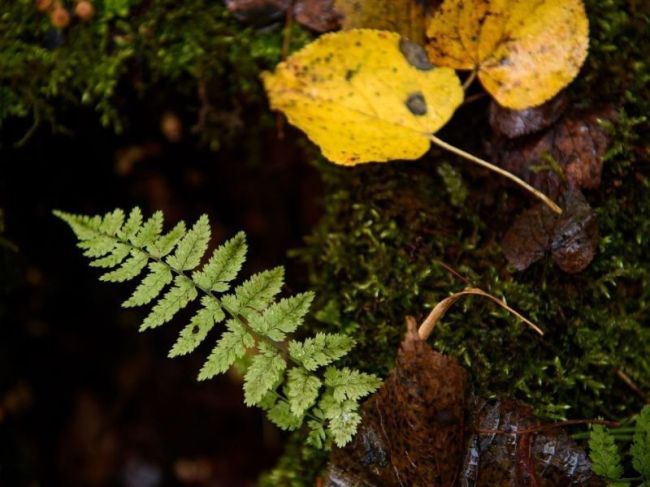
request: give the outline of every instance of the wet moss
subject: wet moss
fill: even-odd
[[[498,244],[512,219],[512,207],[529,204],[511,188],[500,187],[492,175],[486,175],[441,152],[417,163],[394,163],[345,169],[318,162],[326,184],[325,217],[295,255],[309,266],[311,283],[318,295],[319,321],[311,326],[351,332],[359,340],[357,350],[347,358],[359,367],[385,375],[391,369],[407,313],[422,318],[437,301],[466,286],[439,263],[450,265],[474,284],[495,295],[505,297],[509,304],[527,315],[547,332],[543,339],[503,311],[478,298],[468,298],[449,313],[433,334],[434,347],[457,358],[470,371],[474,393],[487,397],[505,395],[528,402],[539,416],[550,419],[603,417],[621,419],[639,410],[644,401],[618,377],[622,370],[644,390],[650,389],[650,199],[648,173],[641,163],[648,155],[642,139],[648,128],[644,115],[650,112],[648,54],[639,48],[647,45],[648,19],[639,2],[614,0],[586,2],[591,24],[591,53],[580,77],[569,90],[578,104],[590,106],[611,102],[621,110],[618,121],[610,126],[613,141],[606,158],[602,187],[586,195],[599,216],[600,240],[598,255],[586,271],[575,275],[564,274],[547,258],[520,273],[509,267]],[[461,146],[480,150],[481,140],[475,134],[486,134],[485,106],[476,105],[458,113],[462,123],[452,124],[445,135]],[[313,478],[322,466],[300,461],[311,453],[294,446],[280,462],[273,479],[301,472],[303,485],[313,485]],[[443,165],[448,160],[461,170],[463,181],[447,178]],[[458,187],[469,189],[462,205],[458,205]]]

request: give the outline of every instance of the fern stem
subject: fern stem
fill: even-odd
[[[135,246],[132,243],[117,236],[102,232],[97,232],[107,236],[130,248],[144,253],[148,258],[157,262],[165,266],[172,272],[189,280],[195,288],[199,290],[203,293],[213,298],[219,305],[223,309],[234,319],[238,321],[254,338],[258,342],[263,342],[277,350],[285,359],[290,361],[299,366],[303,366],[289,356],[286,345],[282,342],[277,342],[256,332],[249,324],[246,320],[227,306],[211,291],[199,285],[189,276],[184,272],[177,269],[170,265],[164,260],[150,253],[146,249]]]

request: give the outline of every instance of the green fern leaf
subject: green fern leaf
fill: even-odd
[[[125,215],[122,209],[117,209],[111,212],[110,212],[105,215],[99,228],[99,231],[102,233],[113,236],[117,236],[124,222]]]
[[[123,307],[134,307],[143,305],[150,302],[157,297],[165,286],[172,282],[173,277],[171,271],[168,266],[160,262],[154,262],[149,264],[149,273],[142,281],[135,290],[129,299],[122,304]]]
[[[277,351],[262,343],[258,344],[259,354],[253,357],[251,365],[247,371],[244,380],[244,400],[246,405],[250,406],[258,404],[269,390],[274,388],[281,379],[286,366],[286,362]]]
[[[246,238],[244,233],[240,232],[231,239],[219,247],[214,253],[206,265],[199,271],[193,273],[193,280],[203,289],[216,292],[226,292],[230,287],[227,283],[235,278],[239,272],[244,262],[247,250]]]
[[[121,263],[128,257],[131,252],[131,247],[125,244],[116,243],[113,248],[108,255],[94,260],[90,262],[90,266],[94,267],[105,268],[111,268],[116,266]]]
[[[291,341],[289,344],[289,353],[292,358],[302,364],[306,370],[313,371],[322,366],[327,365],[344,356],[353,348],[355,343],[353,339],[345,335],[335,334],[318,333],[315,337],[306,339],[304,342]]]
[[[221,321],[225,318],[225,314],[216,299],[210,296],[204,296],[201,301],[203,306],[194,316],[190,322],[181,332],[179,337],[168,355],[170,357],[174,357],[188,354],[197,348],[200,343],[205,339],[209,331],[213,328],[215,324]]]
[[[306,410],[314,404],[317,398],[321,383],[320,379],[299,367],[292,367],[287,374],[287,383],[285,389],[286,394],[289,401],[290,408],[292,413],[297,416],[302,416]]]
[[[328,367],[324,374],[324,379],[325,385],[331,388],[334,399],[341,402],[345,400],[351,400],[356,401],[376,391],[381,384],[381,380],[374,375],[365,373],[347,368],[339,369],[332,367]]]
[[[97,236],[102,220],[100,216],[94,216],[76,215],[64,212],[54,209],[53,214],[68,224],[71,228],[79,240],[83,241]]]
[[[118,242],[116,241],[115,237],[100,234],[96,234],[95,238],[89,238],[78,243],[78,247],[84,249],[83,255],[90,258],[101,257],[107,255],[114,249]]]
[[[608,433],[602,425],[593,425],[589,440],[590,454],[589,454],[592,465],[592,469],[595,473],[613,481],[620,479],[624,471],[621,461],[621,457],[617,447],[613,436]]]
[[[149,261],[149,258],[147,254],[139,250],[133,250],[130,257],[125,261],[118,268],[113,271],[108,272],[99,277],[101,281],[110,282],[122,282],[133,279],[138,276],[147,265]]]
[[[142,225],[143,219],[142,213],[139,207],[134,207],[131,211],[127,220],[119,232],[118,235],[122,240],[130,242],[140,229]]]
[[[227,308],[234,313],[239,313],[245,316],[249,316],[251,311],[258,312],[266,307],[270,301],[280,290],[283,284],[284,274],[284,270],[281,266],[273,269],[256,274],[236,288],[234,295],[223,296],[222,301]]]
[[[169,254],[176,246],[186,233],[186,228],[185,224],[182,220],[170,231],[166,234],[158,238],[146,247],[153,256],[159,259]]]
[[[314,293],[308,292],[288,298],[282,300],[272,305],[261,315],[252,315],[250,324],[256,331],[269,338],[275,341],[281,341],[285,339],[286,334],[294,332],[302,323],[304,318],[310,307],[314,297]]]
[[[650,482],[650,406],[646,405],[639,414],[636,420],[635,432],[633,438],[633,442],[630,451],[632,458],[633,467],[644,479],[646,483]]]
[[[201,381],[211,378],[228,370],[235,361],[246,353],[246,349],[254,346],[255,342],[252,336],[234,318],[227,322],[228,331],[224,333],[216,346],[201,369],[198,378]]]
[[[197,297],[197,291],[191,280],[183,276],[177,276],[174,280],[174,284],[160,300],[155,305],[140,327],[140,331],[157,327],[171,320],[175,314]]]
[[[157,211],[142,225],[137,233],[131,237],[130,241],[135,246],[141,248],[147,248],[157,240],[162,232],[163,224],[163,214],[161,211]]]
[[[328,422],[328,430],[337,446],[342,447],[350,441],[357,430],[358,426],[362,419],[359,413],[359,407],[358,403],[352,400],[348,400],[343,402],[330,401],[323,409],[324,415]]]
[[[327,436],[322,422],[314,420],[309,420],[307,424],[308,424],[310,431],[307,437],[306,443],[318,449],[322,449],[325,443]]]
[[[211,229],[207,215],[202,215],[194,225],[179,242],[174,253],[166,259],[167,263],[173,268],[179,271],[192,270],[198,266],[207,249],[211,234]]]
[[[283,401],[277,401],[273,406],[268,409],[267,414],[268,419],[282,430],[287,431],[293,431],[300,427],[303,421],[303,416],[297,416],[293,414],[287,402]]]

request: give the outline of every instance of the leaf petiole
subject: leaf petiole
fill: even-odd
[[[430,141],[438,146],[466,159],[476,163],[511,180],[516,184],[535,196],[545,204],[553,211],[558,214],[562,214],[562,209],[546,195],[510,172],[503,169],[491,163],[477,157],[454,146],[445,142],[434,135],[430,134]]]

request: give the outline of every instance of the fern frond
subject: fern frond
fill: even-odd
[[[602,425],[593,425],[589,440],[589,444],[590,452],[589,456],[592,463],[592,469],[595,473],[612,481],[616,481],[622,476],[624,471],[621,460],[621,456],[615,443],[614,437],[608,433]]]
[[[335,334],[317,333],[315,337],[306,339],[304,342],[291,341],[289,344],[289,353],[291,358],[302,364],[304,368],[310,371],[317,370],[319,367],[327,365],[337,360],[345,355],[354,347],[355,343],[353,339],[345,335]]]
[[[636,420],[635,432],[633,438],[633,442],[630,451],[632,458],[632,463],[635,470],[642,476],[646,483],[650,483],[650,406],[646,405],[639,414]]]
[[[297,416],[291,411],[288,403],[284,401],[277,401],[271,407],[267,409],[267,416],[269,420],[281,429],[285,431],[293,431],[300,427],[303,421],[303,416]]]
[[[359,404],[352,400],[348,400],[341,402],[337,400],[330,394],[325,394],[319,403],[319,407],[323,413],[324,418],[328,420],[327,425],[327,430],[340,448],[350,441],[361,421],[361,416],[359,412]]]
[[[155,241],[159,238],[163,228],[164,219],[161,211],[157,211],[145,222],[144,222],[135,235],[130,238],[130,242],[136,247],[141,248],[147,248]]]
[[[295,331],[303,322],[304,318],[310,307],[314,297],[314,293],[308,292],[288,298],[282,300],[268,307],[264,313],[251,316],[250,321],[251,326],[257,331],[275,341],[281,341],[285,339],[286,335]]]
[[[287,374],[287,383],[285,389],[286,394],[290,407],[292,413],[297,416],[302,416],[316,401],[321,384],[321,380],[316,376],[311,374],[302,368],[298,367],[294,367],[289,370]]]
[[[131,307],[140,306],[148,303],[157,297],[165,286],[172,282],[173,278],[172,272],[168,266],[160,262],[153,262],[149,264],[149,273],[142,281],[135,290],[129,299],[122,304],[123,307]]]
[[[131,256],[116,269],[100,276],[100,281],[113,282],[122,282],[133,279],[141,273],[147,265],[149,261],[149,258],[147,254],[139,250],[132,250]]]
[[[132,209],[126,222],[122,227],[118,233],[119,237],[122,239],[130,242],[135,236],[142,226],[143,218],[140,208],[136,207]]]
[[[340,402],[347,400],[355,401],[372,393],[380,386],[381,382],[376,376],[347,368],[339,369],[332,367],[328,367],[324,374],[324,382],[326,386],[332,389],[332,394],[334,399]]]
[[[192,228],[188,231],[178,243],[175,252],[165,260],[171,267],[180,271],[192,270],[197,267],[206,251],[210,239],[211,233],[208,216],[202,215]]]
[[[226,292],[229,288],[228,283],[236,277],[240,270],[246,257],[247,247],[245,234],[240,231],[237,235],[222,245],[215,251],[206,265],[199,271],[194,272],[192,276],[193,280],[202,288],[210,291],[219,292]]]
[[[204,296],[201,301],[203,306],[194,316],[186,327],[181,332],[179,337],[168,355],[170,357],[185,355],[195,350],[198,346],[206,337],[215,324],[220,322],[225,318],[225,314],[216,299],[210,296]]]
[[[215,347],[201,369],[198,378],[199,381],[209,379],[228,370],[238,358],[241,358],[245,354],[247,349],[255,346],[255,340],[236,319],[232,319],[227,322],[228,331],[223,334]]]
[[[147,249],[154,258],[160,259],[166,256],[173,251],[176,246],[186,233],[186,224],[182,221],[166,234],[159,237],[147,245]]]
[[[286,368],[286,362],[277,350],[271,348],[265,344],[259,344],[259,353],[253,357],[252,362],[244,378],[244,402],[249,406],[258,404],[268,391],[272,390],[281,379],[283,373]]]
[[[194,283],[188,278],[184,276],[177,276],[174,280],[174,284],[167,292],[155,305],[140,327],[140,331],[157,327],[171,320],[176,313],[187,306],[190,302],[197,298],[198,294]]]
[[[169,353],[170,357],[185,355],[195,350],[206,338],[215,325],[228,317],[226,328],[199,372],[199,381],[225,372],[233,365],[244,363],[244,397],[247,405],[257,405],[266,410],[269,420],[285,430],[297,429],[309,414],[309,442],[320,447],[330,445],[332,440],[339,446],[350,440],[360,420],[358,401],[378,387],[380,381],[374,376],[346,368],[338,369],[330,366],[323,372],[318,370],[341,358],[354,346],[354,340],[344,335],[320,333],[303,341],[286,341],[302,324],[314,298],[310,292],[275,300],[283,285],[284,269],[280,267],[255,274],[226,295],[244,263],[247,248],[245,235],[241,232],[217,248],[201,268],[211,236],[208,216],[201,216],[188,232],[183,221],[163,235],[163,214],[158,211],[145,221],[139,208],[135,208],[127,215],[118,209],[101,216],[88,217],[56,211],[55,215],[68,223],[79,240],[78,245],[91,260],[90,266],[107,270],[99,278],[104,281],[120,282],[137,278],[146,268],[146,273],[123,306],[132,307],[154,303],[139,330],[160,327],[202,295],[198,309],[180,333]]]
[[[249,315],[250,311],[259,312],[265,308],[271,300],[280,290],[283,284],[284,276],[284,270],[281,266],[276,268],[256,274],[235,289],[235,294],[222,297],[223,303],[234,313],[240,313],[245,316]]]

